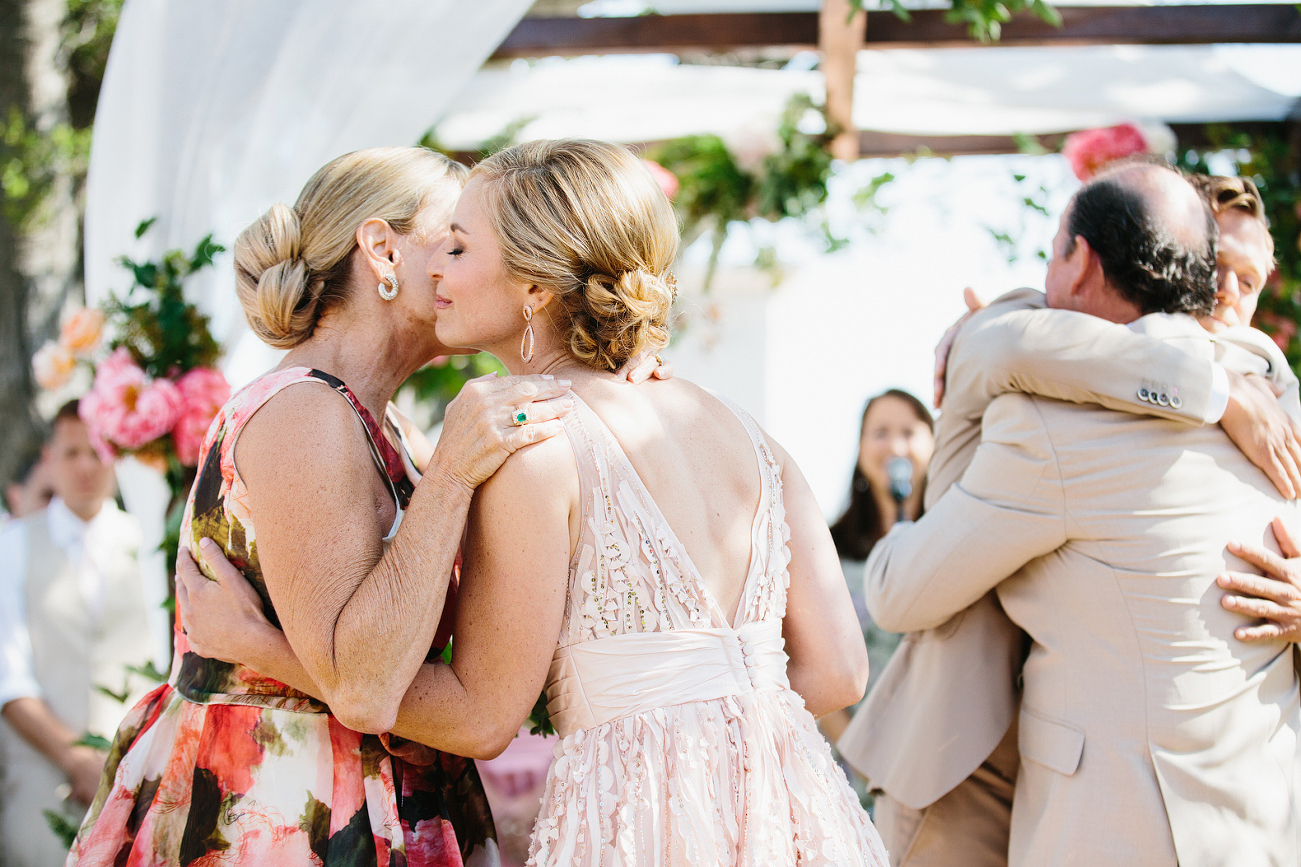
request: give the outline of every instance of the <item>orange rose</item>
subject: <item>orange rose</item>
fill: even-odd
[[[61,331],[60,342],[65,348],[75,355],[85,357],[92,353],[98,346],[102,337],[105,315],[103,311],[97,309],[83,308],[76,311],[64,324]]]
[[[34,376],[39,385],[46,390],[56,390],[67,382],[76,365],[76,360],[70,351],[62,345],[51,341],[47,341],[34,355],[32,363]]]

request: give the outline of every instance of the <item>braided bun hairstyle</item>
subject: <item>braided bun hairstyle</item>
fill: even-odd
[[[450,207],[467,177],[467,169],[440,154],[426,149],[389,147],[360,150],[337,158],[318,170],[305,186],[293,208],[277,203],[238,236],[234,245],[237,295],[251,329],[261,340],[277,348],[295,347],[311,336],[321,316],[350,297],[351,254],[356,248],[356,230],[367,219],[380,218],[401,235],[413,230],[418,213],[445,195]]]
[[[669,201],[640,159],[625,147],[595,140],[532,141],[505,149],[477,164],[470,176],[484,176],[490,221],[508,274],[516,281],[537,284],[555,293],[563,315],[556,320],[571,355],[592,368],[615,371],[643,350],[661,348],[669,339],[668,316],[675,294],[668,273],[678,248],[679,228]]]

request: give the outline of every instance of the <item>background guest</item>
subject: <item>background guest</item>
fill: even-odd
[[[114,471],[95,452],[75,400],[59,409],[41,461],[47,468],[55,495],[48,506],[10,523],[0,534],[0,742],[0,862],[9,867],[53,867],[64,864],[68,850],[48,826],[45,811],[61,812],[75,828],[95,793],[104,762],[102,753],[78,742],[85,733],[111,736],[129,706],[153,685],[141,676],[129,674],[126,666],[144,666],[152,657],[155,644],[149,631],[137,559],[141,533],[136,519],[119,510],[111,497]],[[128,704],[95,687],[124,691]]]
[[[863,412],[858,456],[852,476],[848,508],[830,529],[868,647],[870,664],[869,691],[900,640],[899,635],[881,630],[871,620],[864,603],[862,580],[864,563],[874,546],[901,517],[914,521],[922,514],[925,478],[934,445],[932,417],[923,403],[911,393],[893,388],[870,399]],[[819,722],[824,733],[834,742],[850,720],[850,708],[829,714]],[[890,462],[899,458],[908,462],[895,464],[908,470],[891,484]]]
[[[7,483],[5,490],[5,507],[11,520],[20,518],[46,507],[54,495],[53,487],[48,467],[42,457],[41,450],[32,451],[20,464],[11,481]]]

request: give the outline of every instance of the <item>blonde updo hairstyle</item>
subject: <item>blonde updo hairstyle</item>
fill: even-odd
[[[464,184],[468,170],[441,154],[422,148],[388,147],[361,150],[338,157],[317,171],[307,183],[292,208],[279,202],[239,235],[234,246],[237,294],[250,327],[261,340],[277,348],[292,348],[310,337],[323,314],[347,300],[350,294],[351,253],[357,249],[356,230],[366,219],[380,218],[401,235],[412,232],[417,215],[441,193],[450,202]]]
[[[545,309],[556,323],[570,355],[592,368],[615,371],[643,350],[664,347],[669,340],[668,317],[675,296],[668,271],[676,255],[680,231],[671,204],[641,160],[623,146],[594,140],[532,141],[505,149],[477,164],[470,175],[484,177],[490,222],[508,275],[518,282],[535,284],[554,292],[558,301]]]

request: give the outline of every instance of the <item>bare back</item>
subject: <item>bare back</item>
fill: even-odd
[[[754,446],[738,416],[717,398],[692,383],[675,379],[636,386],[601,380],[576,384],[575,391],[607,425],[730,623],[734,621],[750,565],[753,521],[760,506],[761,479]]]

